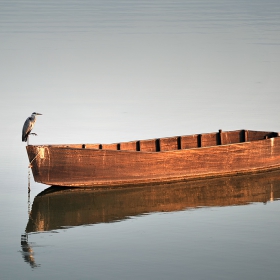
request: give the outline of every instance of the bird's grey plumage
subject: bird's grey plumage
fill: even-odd
[[[23,126],[22,133],[22,141],[25,142],[28,140],[28,137],[31,132],[31,131],[33,128],[36,121],[36,116],[38,115],[42,115],[42,114],[34,112],[33,112],[31,116],[27,118]]]

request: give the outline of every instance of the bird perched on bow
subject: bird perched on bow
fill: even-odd
[[[31,132],[31,131],[33,128],[36,121],[36,116],[38,115],[42,115],[42,114],[34,112],[33,112],[31,116],[27,118],[23,126],[22,133],[22,141],[25,142],[27,141],[28,143],[28,139],[30,134],[36,135],[38,134],[32,133]]]

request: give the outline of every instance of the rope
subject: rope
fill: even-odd
[[[39,151],[35,156],[30,162],[28,166],[28,168],[31,168],[33,166],[31,165],[32,163],[41,151],[40,152],[40,148],[39,147]]]

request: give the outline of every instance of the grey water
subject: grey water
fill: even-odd
[[[48,187],[34,182],[31,175],[31,194],[28,198],[28,162],[25,146],[21,141],[21,129],[26,118],[34,111],[41,113],[33,130],[39,135],[30,139],[30,144],[81,143],[106,143],[225,130],[244,129],[280,131],[280,2],[275,0],[197,0],[111,1],[107,0],[15,1],[0,0],[0,120],[1,124],[0,167],[0,212],[1,234],[0,257],[0,279],[101,279],[279,279],[280,226],[279,219],[280,210],[279,195],[275,189],[278,181],[254,179],[253,188],[258,189],[264,185],[268,194],[262,199],[255,199],[256,194],[248,195],[252,190],[248,188],[241,193],[249,199],[225,204],[222,199],[211,205],[206,198],[189,207],[189,200],[177,208],[165,198],[162,209],[157,205],[138,212],[132,212],[127,203],[127,212],[110,220],[105,214],[112,204],[103,205],[103,219],[67,224],[59,223],[56,228],[46,228],[53,221],[41,219],[37,228],[27,234],[26,230],[31,214],[44,205],[37,195]],[[61,197],[61,208],[49,209],[56,218],[76,217],[77,221],[83,221],[81,214],[94,215],[85,209],[63,210],[69,201]],[[244,184],[239,182],[235,187],[238,191]],[[120,194],[115,194],[115,199],[121,199]],[[220,188],[217,197],[225,191]]]

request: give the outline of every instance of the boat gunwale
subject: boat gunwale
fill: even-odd
[[[209,148],[218,147],[216,148],[228,146],[243,145],[249,144],[253,142],[267,141],[271,141],[271,139],[274,139],[279,137],[279,133],[271,131],[267,133],[277,133],[278,135],[271,137],[267,138],[248,141],[232,143],[220,144],[198,147],[179,149],[166,150],[154,151],[150,151],[124,150],[97,148],[86,147],[88,145],[101,145],[95,143],[91,144],[87,143],[87,144],[50,144],[32,145],[28,145],[32,147],[43,148],[43,147],[55,149],[81,150],[94,151],[103,151],[127,153],[143,153],[147,154],[170,153],[175,153],[173,152],[180,153],[181,151],[192,150],[199,150]],[[112,144],[133,143],[136,141],[146,141],[146,140],[150,141],[159,139],[163,139],[174,138],[172,137],[163,137],[161,138],[155,138],[139,140],[130,141],[126,142],[110,143],[108,144]],[[201,134],[191,134],[193,135],[174,136],[174,137],[193,136],[197,136]],[[234,131],[224,131],[227,132],[239,132],[243,130],[236,130]],[[204,133],[203,135],[211,134],[215,133],[214,132],[212,133]],[[82,146],[80,147],[70,147],[73,146],[78,146],[76,145],[80,145]],[[251,130],[247,130],[247,131],[256,132]],[[81,147],[85,145],[85,148]],[[257,131],[258,132],[264,132],[262,131]]]

